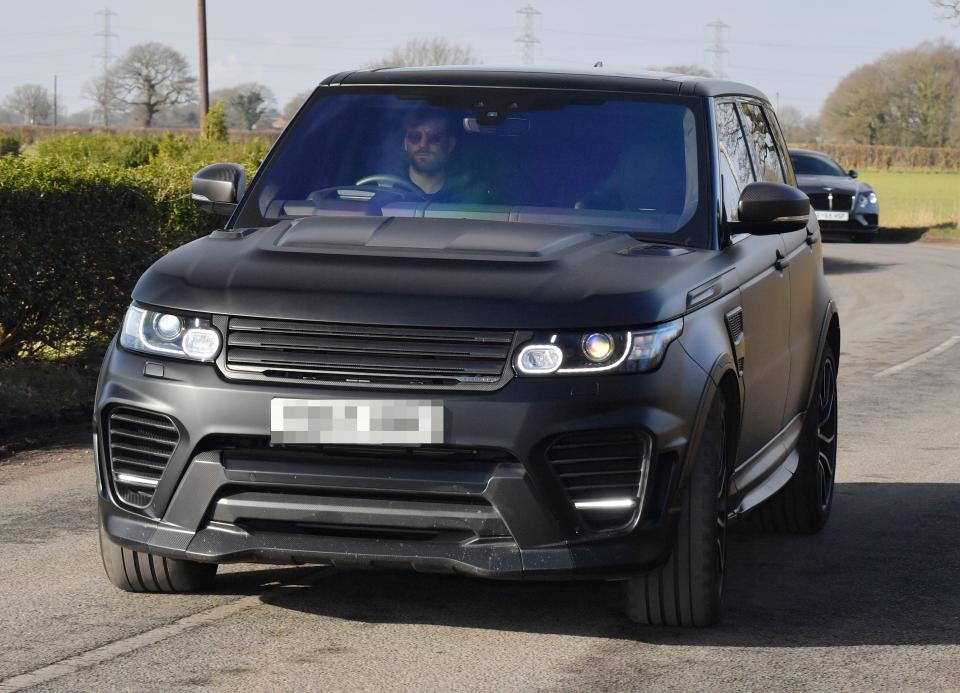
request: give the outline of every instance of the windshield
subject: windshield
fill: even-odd
[[[700,176],[696,99],[653,100],[594,93],[432,88],[428,90],[322,88],[289,129],[257,179],[236,221],[238,225],[261,226],[296,217],[337,215],[422,216],[525,223],[585,225],[661,238],[668,242],[706,247],[704,176]]]
[[[847,172],[836,162],[826,156],[822,157],[798,154],[791,154],[790,156],[796,176],[798,175],[848,176]]]

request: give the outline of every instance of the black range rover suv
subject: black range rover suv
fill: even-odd
[[[837,313],[823,274],[820,234],[807,197],[799,189],[769,100],[748,85],[698,78],[484,69],[385,69],[338,74],[323,82],[283,133],[248,187],[239,165],[213,164],[194,177],[193,196],[205,208],[231,215],[224,228],[164,256],[144,274],[101,371],[94,417],[102,556],[107,575],[121,590],[166,592],[206,588],[221,562],[250,561],[461,572],[486,577],[622,578],[630,617],[646,624],[707,625],[718,620],[724,583],[727,521],[753,511],[782,531],[815,532],[825,524],[831,505],[837,444],[836,378],[840,335]]]

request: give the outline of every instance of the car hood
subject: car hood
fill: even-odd
[[[843,192],[855,195],[860,192],[865,192],[873,190],[872,186],[862,181],[844,176],[806,175],[797,175],[798,187],[805,192],[814,192],[823,191],[829,188],[834,191],[839,192]]]
[[[687,311],[687,293],[724,270],[718,252],[641,242],[626,234],[580,227],[446,219],[359,217],[310,217],[266,228],[219,231],[183,246],[157,261],[141,278],[132,294],[136,301],[155,306],[192,312],[380,325],[510,328],[564,328],[643,325],[670,319]]]

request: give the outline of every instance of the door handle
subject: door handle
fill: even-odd
[[[783,255],[780,250],[776,250],[776,260],[774,266],[777,270],[782,271],[788,267],[791,261],[791,259]]]

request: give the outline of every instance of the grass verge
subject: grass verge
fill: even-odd
[[[884,230],[929,230],[922,236],[926,239],[943,239],[960,238],[960,172],[910,171],[888,171],[864,169],[861,173],[861,179],[875,187],[880,200],[880,222]]]

